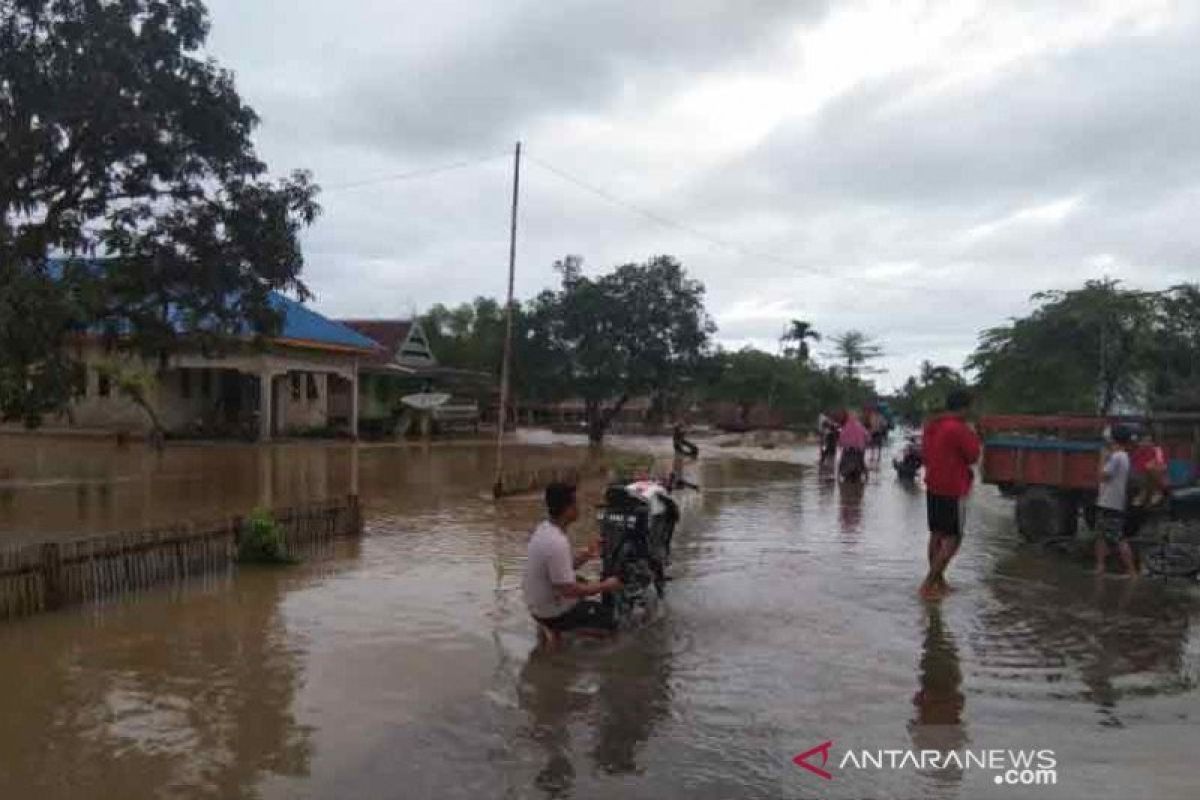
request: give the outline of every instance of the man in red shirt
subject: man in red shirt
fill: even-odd
[[[928,525],[930,532],[928,549],[929,571],[919,591],[927,599],[939,599],[948,588],[944,576],[945,571],[961,544],[965,519],[965,500],[971,489],[974,477],[972,467],[980,458],[981,446],[979,438],[965,420],[972,402],[972,395],[967,390],[953,390],[947,398],[946,412],[928,421],[924,426],[922,445],[925,468]]]

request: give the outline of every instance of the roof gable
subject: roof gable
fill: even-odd
[[[380,344],[382,351],[374,360],[381,364],[394,364],[420,366],[432,366],[436,364],[436,358],[419,323],[414,320],[353,319],[339,321],[344,325],[372,339]]]

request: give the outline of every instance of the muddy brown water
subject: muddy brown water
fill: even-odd
[[[1008,503],[984,488],[972,503],[968,537],[950,578],[958,590],[938,606],[925,605],[914,595],[924,553],[922,496],[883,470],[864,489],[839,488],[805,449],[713,452],[693,468],[705,490],[687,502],[664,615],[657,623],[611,642],[582,644],[552,655],[532,653],[533,633],[518,592],[525,536],[538,515],[537,503],[516,498],[497,505],[482,494],[491,479],[491,447],[368,448],[316,445],[169,448],[161,458],[137,448],[13,437],[0,442],[0,540],[157,523],[175,514],[229,514],[254,505],[345,493],[356,482],[366,505],[368,535],[298,567],[253,570],[80,610],[44,615],[0,626],[0,798],[675,798],[935,797],[1184,798],[1196,797],[1200,593],[1190,584],[1093,580],[1082,568],[1019,546]],[[1051,749],[1057,759],[1057,786],[995,786],[995,772],[973,769],[842,769],[847,750],[991,750]],[[792,756],[831,740],[830,781],[794,765]],[[513,455],[536,465],[569,453],[563,446],[517,448]]]

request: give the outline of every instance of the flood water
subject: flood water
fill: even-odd
[[[525,539],[540,512],[533,500],[487,500],[492,454],[489,447],[367,448],[297,445],[274,448],[169,448],[160,461],[139,451],[75,451],[67,458],[26,439],[0,456],[0,538],[157,522],[175,509],[232,514],[231,506],[298,499],[306,492],[343,493],[356,481],[366,504],[368,536],[295,568],[261,569],[87,609],[51,614],[0,625],[0,798],[691,798],[1195,798],[1200,710],[1200,596],[1193,585],[1092,579],[1082,568],[1019,546],[1008,503],[985,487],[973,501],[966,540],[949,578],[958,590],[937,606],[916,598],[925,550],[923,496],[882,471],[863,489],[839,488],[806,451],[712,452],[694,468],[704,491],[687,502],[662,620],[612,642],[580,644],[550,656],[533,652],[534,634],[519,591]],[[1058,764],[1056,787],[996,786],[991,771],[951,769],[858,770],[839,766],[846,750],[983,750],[1053,749]],[[792,763],[793,756],[832,739],[828,782]],[[521,455],[534,461],[563,454],[529,447]],[[593,531],[581,522],[579,543]]]

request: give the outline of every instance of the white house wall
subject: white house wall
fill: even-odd
[[[220,370],[234,370],[244,375],[257,378],[262,384],[270,381],[274,415],[272,432],[285,433],[306,429],[327,427],[330,419],[331,375],[335,375],[350,386],[357,386],[357,355],[350,353],[332,353],[278,347],[267,351],[234,353],[216,359],[198,353],[173,355],[148,399],[166,430],[175,432],[186,429],[214,408],[220,391]],[[150,430],[150,423],[145,412],[113,386],[107,396],[101,396],[99,367],[120,358],[129,368],[154,373],[158,365],[137,357],[119,356],[90,341],[79,347],[78,356],[86,368],[86,393],[72,402],[66,420],[75,427],[143,432]],[[210,371],[210,393],[206,396],[202,390],[203,381],[200,372],[191,373],[189,396],[184,396],[181,369]],[[299,399],[292,396],[289,373],[299,373],[301,388]],[[317,397],[308,396],[308,376],[304,373],[313,373]],[[350,423],[352,432],[356,432],[356,424],[348,411],[340,415]],[[356,411],[356,403],[349,401],[348,406]]]

